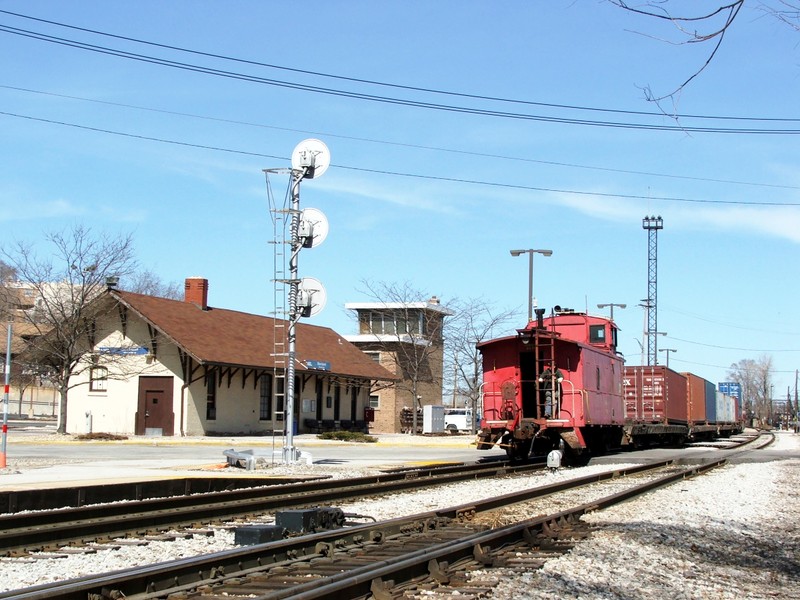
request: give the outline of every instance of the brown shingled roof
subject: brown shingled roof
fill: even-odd
[[[275,364],[273,343],[276,319],[258,315],[211,307],[205,310],[192,303],[109,289],[109,294],[133,311],[202,364],[222,364],[253,368],[273,368]],[[390,372],[376,363],[330,328],[301,324],[297,325],[296,369],[303,372],[306,361],[321,361],[330,363],[330,374],[380,380],[397,379]]]

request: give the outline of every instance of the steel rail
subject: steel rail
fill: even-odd
[[[567,481],[507,494],[480,501],[435,510],[378,523],[373,523],[214,553],[208,555],[143,566],[109,574],[94,575],[65,582],[52,583],[0,594],[0,599],[31,600],[85,600],[93,594],[100,594],[102,590],[119,590],[125,597],[146,598],[162,597],[166,594],[191,590],[199,586],[219,583],[222,577],[241,577],[300,558],[306,560],[328,556],[338,547],[376,542],[398,533],[421,530],[438,520],[469,519],[475,514],[496,509],[503,506],[548,496],[568,489],[634,474],[644,473],[673,465],[674,461],[663,461],[653,464],[613,470]],[[682,478],[686,471],[681,471],[669,477]]]
[[[543,517],[539,517],[484,532],[475,533],[455,542],[448,542],[413,552],[395,560],[382,561],[318,581],[303,584],[255,597],[254,600],[280,600],[288,598],[295,600],[339,600],[364,596],[370,594],[376,595],[387,588],[386,581],[391,581],[393,585],[429,574],[433,571],[442,572],[441,566],[481,554],[485,556],[491,549],[532,538],[548,524],[564,520],[573,520],[587,513],[609,507],[677,481],[700,474],[728,462],[724,459],[670,474],[603,498]]]
[[[223,519],[256,514],[278,509],[323,503],[366,495],[374,495],[423,486],[440,485],[468,479],[490,477],[545,468],[538,464],[513,465],[507,462],[424,468],[410,472],[384,473],[380,475],[331,481],[330,479],[271,487],[250,488],[121,503],[87,506],[50,511],[0,516],[0,554],[16,554],[34,549],[124,537],[131,534],[204,524]]]

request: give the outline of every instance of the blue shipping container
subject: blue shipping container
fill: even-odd
[[[713,383],[706,380],[705,383],[705,394],[706,416],[706,420],[710,423],[717,423],[717,408],[716,387]]]

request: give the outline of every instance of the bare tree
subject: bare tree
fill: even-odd
[[[471,409],[473,415],[470,429],[471,433],[475,433],[475,417],[478,413],[482,379],[482,366],[481,357],[477,345],[503,333],[507,323],[517,316],[517,311],[508,309],[496,311],[493,304],[482,299],[457,300],[447,303],[454,314],[445,324],[445,373],[453,373],[452,390],[453,397],[460,396]]]
[[[744,0],[734,0],[704,9],[700,2],[695,12],[679,14],[671,10],[676,1],[666,0],[653,0],[633,5],[626,0],[607,0],[611,3],[627,11],[666,23],[678,34],[677,39],[659,38],[668,43],[676,45],[699,44],[706,43],[712,46],[704,62],[670,93],[655,95],[649,86],[644,88],[646,99],[660,105],[663,100],[674,97],[707,68],[719,51],[726,35],[730,31],[744,4]],[[793,0],[764,0],[756,4],[756,9],[800,31],[800,2]],[[686,10],[684,2],[679,10]]]
[[[743,410],[745,414],[750,415],[762,422],[768,422],[772,416],[772,385],[771,374],[773,366],[772,356],[763,355],[759,360],[747,359],[742,360],[730,366],[729,378],[740,384],[742,390]]]
[[[425,384],[441,389],[444,321],[450,311],[442,309],[438,299],[422,293],[407,282],[402,284],[362,281],[363,291],[376,302],[376,307],[370,314],[371,323],[359,324],[359,331],[369,331],[374,337],[373,347],[395,357],[396,372],[401,378],[395,385],[396,390],[409,394],[412,413],[412,432],[417,434],[418,422],[417,413],[421,388]],[[441,402],[441,398],[437,398],[437,403]]]
[[[120,287],[130,292],[164,298],[175,299],[182,299],[183,293],[180,285],[175,282],[165,283],[155,274],[148,270],[142,270],[135,273],[129,278],[129,282],[121,282]]]
[[[13,312],[16,302],[15,293],[15,289],[12,284],[16,279],[16,270],[0,259],[0,320],[7,321],[13,317]]]
[[[16,271],[20,284],[34,291],[35,305],[23,313],[25,320],[35,332],[27,340],[26,360],[42,367],[58,391],[60,399],[58,433],[66,433],[68,392],[73,386],[73,378],[94,366],[88,353],[95,344],[95,321],[105,304],[94,301],[105,291],[107,277],[124,277],[136,271],[131,235],[116,238],[105,235],[94,236],[88,228],[77,226],[70,231],[46,234],[45,238],[52,248],[45,258],[39,258],[30,244],[18,241],[0,251]]]

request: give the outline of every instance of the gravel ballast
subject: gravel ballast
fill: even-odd
[[[631,599],[636,598],[796,598],[800,585],[800,528],[796,523],[800,478],[800,458],[761,463],[729,464],[701,477],[679,482],[643,497],[583,518],[596,528],[588,539],[579,542],[565,555],[549,560],[542,569],[523,573],[504,569],[475,572],[474,580],[493,584],[492,598],[512,600],[531,598]],[[117,549],[99,548],[95,554],[0,560],[0,592],[44,583],[233,548],[233,533],[219,529],[215,534],[170,542],[151,542],[145,546],[122,546]],[[560,479],[611,470],[620,466],[603,465],[564,470],[548,476],[509,478],[491,490],[485,480],[465,482],[430,490],[342,505],[343,509],[383,519],[458,504],[531,485],[544,485]],[[800,436],[782,431],[772,449],[799,456]],[[329,474],[340,477],[344,472],[328,466],[279,467],[295,474]],[[349,471],[350,476],[366,475],[371,470]]]
[[[521,574],[501,569],[474,575],[477,580],[488,576],[496,583],[492,597],[499,600],[549,599],[616,600],[639,598],[686,599],[792,599],[800,597],[800,527],[797,522],[800,503],[800,459],[782,461],[727,465],[698,478],[674,484],[638,499],[584,516],[584,520],[597,528],[589,538],[576,544],[570,552],[547,562],[541,570]],[[775,449],[795,453],[800,447],[800,435],[779,431]]]

